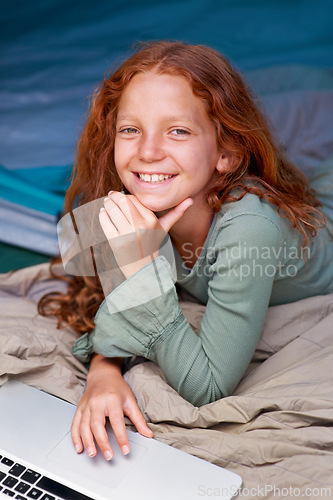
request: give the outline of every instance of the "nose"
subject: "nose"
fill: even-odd
[[[163,138],[157,133],[147,133],[142,135],[140,139],[139,150],[139,158],[143,161],[149,163],[162,160],[164,159],[166,155],[163,146]]]

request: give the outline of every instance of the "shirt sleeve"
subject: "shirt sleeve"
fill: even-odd
[[[272,221],[262,216],[252,215],[239,215],[224,223],[207,261],[207,271],[210,277],[208,284],[208,300],[199,335],[194,332],[182,313],[173,281],[168,261],[161,255],[123,283],[107,297],[101,306],[95,318],[95,329],[91,337],[94,351],[109,357],[140,355],[158,363],[171,386],[193,405],[200,406],[231,394],[235,389],[246,369],[256,348],[264,322],[278,265],[278,249],[281,245],[281,233]]]

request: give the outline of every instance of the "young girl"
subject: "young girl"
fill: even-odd
[[[128,416],[141,434],[152,436],[130,389],[122,377],[123,361],[136,354],[158,363],[171,386],[194,405],[200,406],[232,394],[249,364],[259,339],[268,306],[287,303],[315,295],[333,293],[333,249],[330,223],[326,223],[319,209],[320,203],[303,174],[287,161],[271,136],[267,125],[240,76],[220,54],[207,47],[164,41],[145,44],[109,77],[104,80],[95,94],[87,123],[80,140],[72,182],[66,197],[65,212],[105,196],[105,202],[99,216],[101,226],[117,257],[125,250],[120,237],[135,233],[141,249],[141,258],[135,261],[125,258],[121,267],[125,280],[105,299],[98,277],[68,277],[68,293],[63,296],[46,296],[40,303],[41,313],[57,316],[60,324],[67,323],[83,335],[72,351],[83,361],[88,361],[93,352],[85,392],[78,405],[72,427],[72,440],[78,453],[85,449],[90,456],[96,455],[96,442],[108,460],[114,456],[105,432],[105,418],[109,419],[123,453],[130,452],[123,415]],[[142,249],[141,235],[150,230],[155,234],[168,233],[173,247],[178,287],[185,290],[206,306],[199,335],[195,333],[181,312],[169,261],[157,251],[159,241],[148,256]],[[156,278],[161,287],[162,293],[155,293]]]

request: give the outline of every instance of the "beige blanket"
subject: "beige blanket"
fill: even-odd
[[[150,426],[159,440],[238,473],[243,477],[242,498],[333,498],[333,294],[308,299],[287,305],[269,308],[261,339],[252,362],[234,395],[197,409],[181,398],[165,381],[158,367],[150,362],[141,363],[130,369],[125,375]],[[37,315],[36,302],[42,294],[63,286],[50,278],[46,264],[0,276],[0,386],[11,376],[74,403],[78,401],[84,388],[86,368],[71,355],[71,347],[77,338],[72,329],[57,330],[55,321]],[[184,302],[181,307],[194,329],[198,330],[204,307],[194,303]],[[198,496],[219,498],[223,490],[210,490],[208,485],[201,485]]]

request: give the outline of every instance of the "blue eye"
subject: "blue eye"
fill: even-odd
[[[127,134],[133,134],[138,133],[138,130],[132,127],[128,127],[128,128],[123,129],[118,132],[123,132]]]
[[[172,129],[171,134],[176,135],[186,135],[190,133],[187,130],[179,128],[173,130]]]

